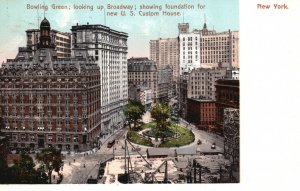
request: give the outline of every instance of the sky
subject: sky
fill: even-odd
[[[239,7],[238,0],[83,0],[2,0],[0,8],[0,21],[5,27],[0,27],[0,63],[16,56],[18,47],[22,46],[26,46],[26,30],[29,29],[39,28],[38,15],[42,20],[44,15],[44,9],[27,9],[28,4],[35,6],[44,4],[48,6],[48,10],[45,11],[45,15],[51,25],[51,29],[53,29],[69,33],[72,26],[78,24],[104,24],[112,29],[128,33],[128,57],[138,57],[142,56],[149,57],[149,41],[161,38],[173,38],[178,36],[178,23],[187,22],[190,26],[190,30],[202,28],[204,23],[204,18],[206,18],[206,22],[209,29],[214,29],[219,32],[230,30],[239,30]],[[167,10],[165,11],[180,12],[180,16],[161,16],[161,11],[159,16],[139,16],[139,8],[141,4],[148,5],[162,5],[164,10],[165,3],[174,5],[183,4],[187,4],[194,5],[194,9],[187,9]],[[120,10],[109,10],[107,4],[116,5],[136,5],[135,16],[129,16],[129,10],[125,16],[119,16]],[[80,9],[73,9],[74,5],[93,5],[93,10],[88,9],[84,10]],[[51,5],[62,6],[70,6],[70,9],[53,9]],[[117,16],[104,16],[104,13],[115,11],[119,12]],[[96,8],[101,5],[105,7],[105,12]],[[197,4],[205,5],[204,9],[198,9]],[[150,10],[144,10],[145,12]]]

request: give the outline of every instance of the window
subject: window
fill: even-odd
[[[74,139],[73,137],[74,142],[78,142],[78,135],[74,135]]]
[[[30,139],[32,143],[33,142],[35,141],[35,135],[30,135]]]
[[[48,135],[48,142],[52,142],[52,135]]]
[[[66,136],[65,140],[66,138],[66,142],[70,142],[70,135],[66,135]]]
[[[57,141],[60,142],[62,142],[63,141],[62,136],[63,135],[58,135],[57,137]]]
[[[22,134],[21,136],[21,140],[22,142],[26,141],[26,137],[25,134]]]

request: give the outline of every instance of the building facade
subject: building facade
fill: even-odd
[[[49,147],[56,147],[65,150],[86,150],[98,144],[101,127],[100,119],[101,119],[100,107],[101,102],[100,95],[101,91],[99,66],[90,58],[86,54],[62,59],[58,58],[55,46],[51,40],[50,25],[49,20],[45,19],[41,22],[40,29],[41,33],[35,54],[32,53],[32,49],[27,48],[19,48],[19,52],[15,59],[10,59],[0,67],[0,110],[4,128],[0,130],[8,137],[10,146],[14,148],[21,147],[29,147],[33,149]]]
[[[179,49],[178,38],[171,38],[163,39],[161,38],[157,40],[151,40],[150,43],[150,59],[155,61],[155,64],[156,62],[158,68],[164,68],[168,66],[171,68],[173,73],[172,78],[173,81],[177,82],[179,78]]]
[[[149,60],[148,58],[141,57],[143,58],[132,58],[128,59],[128,82],[130,86],[134,85],[143,87],[142,86],[150,88],[152,93],[152,98],[154,102],[165,101],[163,100],[168,100],[170,93],[170,86],[172,78],[172,69],[167,66],[164,68],[158,68],[156,64],[153,60]]]
[[[218,130],[222,133],[223,132],[224,120],[224,109],[228,108],[239,109],[239,80],[219,79],[216,83],[216,126]]]
[[[210,100],[192,99],[187,99],[187,118],[188,122],[193,123],[200,129],[211,130],[214,128],[216,119],[216,110],[215,101]]]
[[[89,25],[87,22],[87,25],[80,25],[72,26],[72,54],[82,54],[86,51],[93,58],[100,68],[101,80],[101,105],[101,112],[102,116],[101,121],[102,132],[101,135],[113,133],[114,130],[123,127],[123,125],[125,118],[123,111],[123,107],[128,103],[128,88],[127,65],[127,40],[128,36],[127,33],[117,31],[102,25]]]
[[[179,114],[182,118],[187,119],[187,99],[188,89],[187,91],[188,85],[188,75],[186,74],[187,75],[182,75],[180,76],[179,85],[179,94],[178,98],[179,102]]]
[[[187,89],[188,91],[187,96],[188,98],[201,99],[207,99],[214,100],[216,99],[215,94],[216,91],[215,84],[218,79],[223,79],[227,76],[226,75],[227,68],[218,67],[216,68],[199,68],[191,70],[191,71],[188,75],[188,81],[189,81]]]
[[[200,47],[200,32],[196,30],[194,30],[194,31],[190,33],[188,32],[179,34],[179,47],[180,57],[179,55],[180,63],[180,76],[181,74],[190,72],[192,69],[201,67],[200,66],[200,54],[201,56]],[[188,28],[187,31],[189,31]]]
[[[178,25],[179,30],[180,70],[180,75],[185,72],[190,72],[192,69],[202,67],[217,67],[220,62],[225,67],[239,67],[239,31],[233,31],[217,32],[214,30],[208,30],[206,22],[201,30],[194,30],[190,33],[187,23],[181,23]]]
[[[138,102],[139,102],[144,106],[146,110],[150,108],[153,104],[152,93],[151,88],[144,86],[136,85],[132,83],[129,83],[128,87],[128,91],[129,101]]]
[[[169,38],[163,39],[161,38],[157,40],[151,40],[150,43],[150,59],[155,61],[155,64],[156,62],[158,68],[163,68],[170,67],[172,71],[172,83],[170,87],[169,86],[170,92],[170,96],[173,97],[177,95],[179,76],[179,47],[178,38]]]
[[[57,57],[60,58],[67,58],[71,57],[71,33],[56,31],[58,30],[50,30],[51,39],[53,44],[55,45],[55,49],[57,53]],[[38,48],[37,47],[39,43],[40,36],[40,30],[38,29],[30,29],[26,30],[27,43],[27,47],[31,49],[34,56],[36,53]]]

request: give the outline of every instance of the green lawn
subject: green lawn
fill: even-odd
[[[138,135],[138,132],[134,131],[129,131],[127,135],[128,140],[136,144],[138,144],[146,146],[151,146],[149,147],[153,146],[152,142],[149,140],[142,137]]]
[[[177,130],[180,134],[181,135],[177,138],[169,140],[160,144],[159,147],[178,147],[190,144],[190,143],[194,142],[195,136],[194,138],[194,134],[188,129],[180,126],[177,126]],[[174,123],[170,128],[174,131],[176,131],[176,126]]]
[[[156,126],[156,122],[149,122],[151,123],[143,124],[141,127],[142,129],[153,128]]]
[[[178,147],[182,146],[187,145],[193,142],[195,138],[193,133],[188,129],[181,126],[177,125],[177,131],[179,132],[180,136],[177,138],[172,139],[164,142],[159,145],[159,147]],[[127,136],[130,141],[136,144],[138,144],[146,146],[153,146],[152,142],[138,135],[139,134],[137,133],[143,129],[152,128],[156,126],[156,123],[154,122],[150,122],[152,123],[144,124],[136,131],[132,131],[134,130],[128,132]],[[174,132],[176,132],[176,125],[174,124],[173,123],[171,127],[168,128]]]

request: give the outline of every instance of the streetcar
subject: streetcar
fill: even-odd
[[[107,148],[111,148],[115,143],[115,139],[112,140],[107,143]]]

